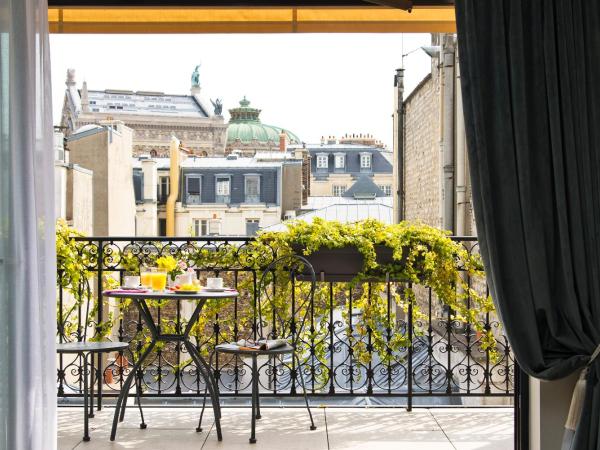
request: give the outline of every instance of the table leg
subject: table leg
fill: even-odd
[[[257,356],[252,354],[252,403],[251,432],[251,436],[249,442],[252,444],[256,443],[256,434],[255,430],[256,426],[257,406],[258,402],[258,385],[257,380],[258,376],[257,361]]]
[[[89,427],[88,404],[89,400],[88,377],[87,371],[88,369],[88,355],[82,354],[83,362],[83,368],[84,390],[84,432],[83,441],[87,442],[90,440],[89,431]]]
[[[211,397],[211,401],[215,418],[215,424],[217,431],[217,437],[220,442],[222,439],[222,435],[220,423],[220,403],[218,393],[218,389],[211,380],[210,373],[207,373],[206,368],[207,363],[201,356],[194,346],[190,341],[186,340],[184,343],[190,355],[196,364],[199,371],[201,372],[209,391]]]
[[[111,433],[110,440],[114,441],[116,436],[117,426],[121,415],[121,411],[124,406],[124,402],[126,402],[131,385],[133,379],[137,376],[137,372],[145,360],[150,354],[157,342],[154,338],[135,365],[134,365],[123,386],[115,407],[115,411]]]

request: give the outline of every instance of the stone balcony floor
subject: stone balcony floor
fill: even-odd
[[[202,433],[195,433],[199,411],[194,408],[144,408],[148,429],[139,429],[139,412],[133,404],[127,410],[125,421],[120,424],[116,442],[109,442],[109,435],[114,409],[109,407],[97,412],[95,418],[90,419],[91,442],[82,442],[83,418],[81,408],[61,407],[58,411],[58,448],[83,450],[108,449],[150,449],[155,450],[222,449],[229,450],[238,449],[319,450],[323,449],[400,450],[481,450],[513,450],[513,410],[509,408],[418,408],[409,413],[403,408],[362,408],[312,407],[317,430],[310,432],[306,408],[262,408],[262,419],[257,422],[257,444],[249,444],[250,408],[223,408],[222,427],[224,440],[218,443],[212,420],[212,410],[207,409]]]

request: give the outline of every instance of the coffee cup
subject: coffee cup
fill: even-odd
[[[206,279],[206,287],[209,289],[222,289],[223,287],[223,279],[221,278],[210,278],[210,277]]]
[[[124,276],[124,287],[131,288],[136,288],[140,286],[140,276]]]

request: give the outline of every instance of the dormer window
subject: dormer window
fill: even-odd
[[[316,165],[317,169],[327,169],[328,167],[328,155],[326,154],[317,154]]]
[[[372,157],[371,153],[365,153],[367,152],[363,153],[360,153],[360,167],[361,171],[370,171],[372,166]]]
[[[230,203],[230,180],[231,180],[230,176],[217,176],[215,184],[215,201],[218,203]]]
[[[191,205],[197,205],[201,204],[201,176],[196,174],[191,174],[185,176],[186,182],[186,204]]]
[[[336,153],[334,156],[335,169],[342,170],[345,168],[345,154],[341,153]]]
[[[245,175],[245,203],[260,203],[260,175]]]

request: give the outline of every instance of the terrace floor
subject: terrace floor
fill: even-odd
[[[58,412],[58,450],[126,449],[179,450],[196,449],[239,449],[318,450],[322,449],[401,450],[484,450],[513,450],[513,408],[418,408],[409,413],[403,408],[312,408],[318,430],[309,431],[306,410],[301,408],[262,408],[262,419],[257,422],[257,445],[248,444],[250,428],[250,408],[222,408],[223,442],[218,442],[211,418],[212,410],[206,409],[204,432],[195,433],[199,410],[192,408],[145,408],[147,430],[139,429],[139,414],[136,407],[128,407],[125,421],[120,424],[116,441],[112,443],[108,440],[114,408],[105,408],[90,420],[91,442],[82,442],[83,420],[81,408],[61,407]]]

